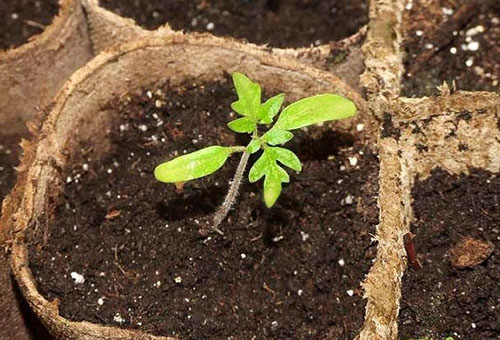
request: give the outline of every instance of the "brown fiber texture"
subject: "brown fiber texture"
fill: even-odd
[[[7,50],[0,51],[0,135],[17,139],[28,134],[26,122],[34,117],[36,112],[42,107],[50,102],[63,82],[78,68],[86,63],[92,56],[85,18],[79,0],[62,0],[60,4],[59,13],[40,35],[31,37],[28,42],[18,47]],[[7,228],[3,223],[0,227],[0,246],[2,250],[0,257],[0,321],[0,339],[26,339],[30,336],[22,316],[20,304],[12,283],[10,271],[7,260],[4,255],[5,243],[9,233]],[[10,209],[3,210],[4,215],[9,215]]]

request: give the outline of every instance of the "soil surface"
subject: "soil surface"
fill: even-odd
[[[479,340],[498,340],[500,336],[500,258],[500,176],[483,170],[472,170],[469,176],[459,176],[451,175],[442,170],[435,170],[429,178],[423,181],[418,181],[413,189],[415,221],[411,227],[412,231],[416,236],[414,240],[417,253],[423,269],[409,268],[403,277],[403,295],[399,324],[401,339],[420,338],[426,336],[432,339],[442,339],[451,335],[454,339]]]
[[[109,104],[120,116],[121,121],[109,133],[112,143],[111,153],[101,160],[93,158],[92,150],[82,145],[82,159],[66,172],[64,192],[57,204],[51,228],[46,230],[43,220],[32,237],[30,256],[33,271],[42,294],[51,300],[58,299],[61,315],[72,320],[85,320],[189,339],[352,339],[362,325],[364,308],[360,283],[369,269],[377,248],[371,239],[378,221],[377,195],[378,157],[351,136],[315,128],[307,137],[304,131],[296,131],[296,137],[287,146],[296,152],[304,164],[301,175],[291,174],[291,183],[285,187],[276,205],[268,211],[262,200],[262,182],[243,185],[235,207],[221,227],[225,235],[214,233],[202,236],[200,227],[204,218],[211,215],[222,200],[238,161],[235,155],[217,174],[178,187],[156,182],[152,174],[154,167],[163,160],[213,144],[230,145],[248,143],[248,135],[234,135],[225,125],[233,115],[228,108],[235,99],[231,81],[226,80],[220,83],[196,84],[189,82],[172,90],[168,84],[141,90]]]
[[[19,145],[20,141],[20,136],[4,135],[0,135],[0,214],[2,208],[1,203],[12,187],[15,183],[16,175],[16,171],[14,167],[19,164],[19,158],[21,149]]]
[[[457,89],[464,90],[477,90],[498,91],[500,78],[500,2],[496,0],[409,0],[404,13],[404,40],[403,47],[406,53],[405,63],[406,69],[403,84],[403,92],[405,96],[421,96],[434,94],[438,92],[437,87],[445,81],[451,86],[455,80]]]
[[[26,43],[30,37],[41,33],[47,25],[51,23],[54,17],[58,12],[58,0],[2,0],[0,3],[0,50],[15,47]]]
[[[168,22],[174,30],[183,30],[189,32],[210,32],[219,36],[229,36],[259,44],[268,44],[273,47],[306,47],[335,41],[349,36],[355,33],[368,22],[367,11],[367,1],[363,0],[349,1],[325,0],[203,0],[188,1],[168,0],[156,2],[145,0],[102,0],[101,5],[117,13],[134,19],[140,25],[149,29],[155,29]]]

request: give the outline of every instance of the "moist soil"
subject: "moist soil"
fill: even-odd
[[[500,256],[500,176],[483,170],[473,170],[469,175],[455,176],[441,170],[435,170],[427,180],[417,182],[413,190],[415,220],[411,227],[414,234],[415,248],[423,269],[408,268],[403,278],[402,300],[399,324],[401,339],[420,338],[427,336],[432,339],[443,339],[451,335],[454,339],[481,340],[498,340],[500,336]]]
[[[363,0],[349,1],[325,0],[203,0],[189,1],[167,0],[159,2],[153,2],[146,0],[101,0],[102,6],[124,16],[131,17],[140,25],[149,29],[155,29],[167,22],[174,30],[183,30],[189,32],[210,32],[219,36],[229,36],[259,44],[268,44],[273,47],[308,47],[342,39],[355,33],[368,22],[367,1]]]
[[[28,42],[29,38],[42,32],[46,26],[50,24],[58,11],[58,0],[2,0],[0,3],[0,50],[16,47]]]
[[[403,81],[403,94],[408,97],[415,96],[419,97],[438,93],[437,87],[446,81],[452,88],[452,83],[456,82],[456,88],[462,90],[498,91],[500,78],[500,2],[496,0],[439,0],[435,1],[421,0],[409,0],[404,13],[403,35],[404,34],[403,48],[406,53],[405,62],[406,70]]]
[[[262,182],[243,184],[236,205],[221,226],[225,234],[199,232],[205,218],[212,215],[223,198],[238,161],[235,155],[217,174],[177,186],[156,182],[152,174],[156,165],[175,156],[213,144],[232,145],[248,143],[248,135],[235,136],[225,125],[234,117],[228,108],[236,97],[228,78],[220,82],[197,84],[191,81],[175,88],[161,84],[126,95],[108,105],[120,118],[120,123],[110,129],[111,152],[101,159],[95,159],[93,149],[82,144],[81,160],[76,160],[63,177],[65,183],[63,193],[56,203],[51,228],[42,220],[31,237],[30,256],[31,267],[41,293],[50,300],[58,300],[61,315],[75,321],[83,320],[187,339],[352,339],[363,324],[364,306],[360,284],[370,267],[376,251],[372,238],[378,221],[377,194],[378,159],[376,155],[352,136],[334,132],[325,127],[296,132],[296,137],[288,145],[304,161],[301,175],[291,174],[291,183],[285,186],[278,202],[272,209],[267,209],[262,200]],[[76,283],[71,274],[83,275],[84,283]]]

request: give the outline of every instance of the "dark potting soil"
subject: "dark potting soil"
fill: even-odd
[[[207,0],[186,1],[168,0],[154,2],[144,0],[102,0],[101,5],[117,13],[134,19],[140,25],[149,29],[155,29],[168,22],[174,30],[183,30],[189,32],[210,32],[219,36],[229,36],[259,44],[268,44],[273,47],[308,47],[313,44],[317,45],[334,41],[347,37],[355,33],[368,21],[366,0],[345,1],[329,0]]]
[[[475,90],[498,91],[500,78],[500,2],[496,0],[439,0],[435,1],[419,0],[408,1],[404,17],[404,40],[403,47],[406,53],[405,64],[406,70],[403,83],[403,93],[407,96],[424,96],[438,93],[437,87],[445,81],[452,87],[452,82],[456,81],[456,87],[461,90]]]
[[[454,339],[479,340],[500,340],[500,226],[500,176],[483,170],[472,170],[470,175],[454,176],[442,170],[435,170],[429,178],[423,181],[418,181],[413,189],[415,222],[410,226],[415,235],[414,242],[423,269],[409,268],[403,277],[403,291],[399,325],[401,339],[428,337],[432,339],[442,339],[451,335]]]
[[[51,23],[58,10],[58,0],[2,0],[0,3],[0,50],[18,46],[27,42],[32,36],[42,33],[45,27]]]
[[[15,183],[16,173],[15,167],[19,164],[19,157],[21,149],[19,145],[20,141],[20,136],[12,135],[0,135],[0,214],[2,209],[1,203],[6,195],[7,195],[14,184]]]
[[[304,164],[301,175],[291,174],[291,183],[285,186],[278,202],[272,209],[265,208],[261,195],[262,183],[243,185],[235,207],[222,225],[223,236],[213,233],[203,237],[200,228],[203,218],[213,213],[223,198],[238,161],[235,155],[217,174],[186,183],[182,188],[156,182],[152,175],[153,169],[163,160],[213,144],[234,145],[248,142],[248,136],[236,136],[225,126],[232,116],[228,107],[236,99],[231,82],[227,79],[221,83],[195,84],[191,81],[172,89],[168,84],[138,91],[110,104],[121,115],[121,122],[111,129],[112,152],[102,160],[94,158],[92,149],[82,146],[82,156],[64,176],[64,193],[58,202],[51,228],[38,227],[32,238],[30,261],[40,290],[49,300],[58,299],[61,315],[72,320],[85,320],[189,339],[321,339],[325,338],[352,339],[363,323],[364,305],[360,284],[370,267],[377,248],[371,239],[378,219],[377,196],[378,157],[352,136],[316,128],[308,135],[299,130],[288,146],[297,152]]]

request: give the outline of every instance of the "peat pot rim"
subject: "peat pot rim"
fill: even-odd
[[[59,0],[58,7],[59,5],[58,13],[54,16],[52,21],[41,33],[33,35],[24,44],[8,49],[0,50],[0,64],[9,61],[14,60],[25,54],[31,53],[43,45],[53,43],[55,37],[57,37],[58,33],[66,30],[66,27],[70,21],[68,19],[76,7],[80,5],[80,0]]]
[[[44,204],[39,203],[54,190],[52,186],[60,168],[65,166],[67,162],[65,147],[73,141],[76,132],[81,126],[81,118],[88,114],[85,110],[100,110],[99,104],[108,98],[99,97],[100,90],[111,83],[115,92],[106,92],[103,96],[115,97],[123,92],[124,87],[132,89],[154,81],[130,66],[129,61],[146,68],[160,80],[170,76],[173,81],[183,77],[193,76],[218,78],[222,73],[238,70],[245,72],[258,81],[263,80],[272,87],[281,84],[280,80],[292,80],[286,84],[292,92],[291,96],[316,91],[334,91],[351,99],[356,103],[359,113],[356,118],[339,123],[339,128],[352,130],[356,123],[363,122],[366,127],[361,138],[375,146],[377,123],[368,115],[366,102],[359,94],[330,73],[313,68],[296,61],[270,54],[238,42],[221,40],[208,35],[198,36],[185,35],[147,38],[116,46],[100,54],[71,76],[55,98],[41,131],[33,143],[23,143],[24,154],[17,184],[12,194],[20,197],[8,200],[7,205],[21,202],[19,206],[8,207],[14,212],[8,219],[6,215],[1,219],[14,235],[11,252],[11,265],[17,282],[24,296],[32,308],[53,334],[72,340],[108,339],[125,340],[129,339],[174,340],[170,337],[154,336],[143,332],[85,322],[74,322],[64,318],[58,312],[57,301],[49,302],[38,292],[33,275],[29,267],[28,250],[25,233],[44,209]],[[101,120],[107,116],[100,112],[90,119],[90,132],[97,141],[102,134]],[[159,53],[164,59],[148,59],[143,57],[149,53]],[[138,75],[134,83],[128,76]],[[182,53],[181,58],[176,58],[179,54],[171,51]],[[188,71],[181,69],[185,64]],[[195,58],[189,58],[190,52]]]

